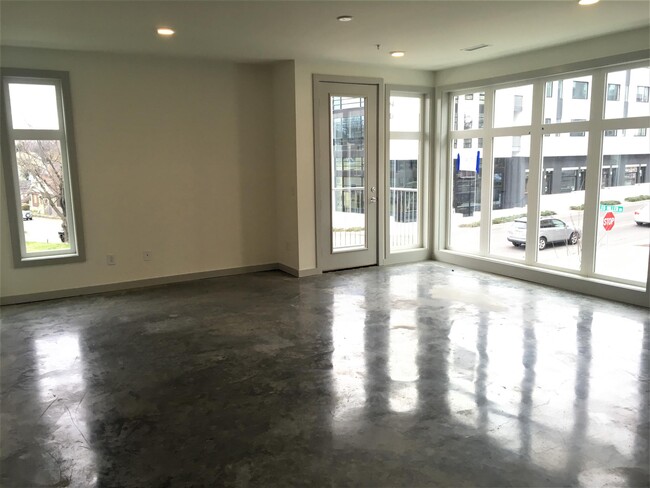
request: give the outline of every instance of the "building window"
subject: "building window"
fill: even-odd
[[[573,81],[573,88],[572,99],[588,99],[588,91],[589,83],[581,81]]]
[[[608,84],[607,87],[607,100],[610,101],[618,101],[620,98],[620,85],[618,84]]]
[[[638,128],[634,135],[640,137],[645,137],[647,134],[647,129],[645,128],[640,128],[639,130]]]
[[[553,96],[553,82],[547,82],[545,86],[545,92],[546,98],[552,98]]]
[[[473,94],[466,94],[465,96],[465,100],[473,100]]]
[[[605,130],[604,133],[605,136],[608,137],[613,137],[617,136],[617,130]]]
[[[636,102],[648,103],[650,98],[650,87],[646,86],[638,86],[637,88]]]
[[[79,204],[78,187],[75,168],[75,154],[68,74],[63,72],[3,69],[1,73],[2,81],[2,109],[4,120],[2,127],[2,141],[3,159],[11,164],[4,165],[14,260],[16,266],[22,266],[80,261],[84,259]]]
[[[463,140],[463,148],[471,148],[472,146],[472,139],[470,138],[466,138],[464,139]]]
[[[514,112],[517,113],[522,112],[523,108],[523,96],[519,95],[515,95],[514,98]]]

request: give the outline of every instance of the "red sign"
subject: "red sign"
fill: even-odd
[[[615,221],[615,215],[611,212],[607,212],[603,218],[603,226],[605,230],[605,231],[609,231],[614,227]]]

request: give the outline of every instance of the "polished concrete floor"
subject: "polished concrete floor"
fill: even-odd
[[[1,310],[1,487],[365,486],[370,487],[649,486],[649,317],[647,310],[430,262],[402,266],[351,270],[296,280],[277,271],[230,277],[135,291],[5,307]]]

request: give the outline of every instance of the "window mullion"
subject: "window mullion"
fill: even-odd
[[[537,260],[539,232],[540,204],[541,175],[543,166],[542,145],[542,134],[543,106],[545,94],[545,83],[541,81],[536,81],[533,85],[533,101],[531,119],[532,125],[530,145],[531,143],[529,162],[529,176],[527,188],[527,217],[526,242],[536,244],[526,246],[526,250],[525,263],[532,266]]]
[[[582,255],[580,273],[586,277],[594,273],[597,238],[597,220],[599,207],[600,179],[600,160],[602,152],[602,146],[603,132],[600,128],[603,120],[604,106],[604,96],[607,73],[604,69],[594,73],[591,106],[592,129],[595,128],[599,130],[592,130],[589,135],[586,170],[585,198],[583,220]]]
[[[479,137],[483,137],[482,166],[480,169],[481,173],[481,208],[480,231],[480,254],[485,256],[489,255],[493,191],[493,187],[492,183],[493,177],[493,134],[494,94],[494,89],[485,90],[484,117],[484,129]]]

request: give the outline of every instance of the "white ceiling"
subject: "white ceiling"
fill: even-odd
[[[485,0],[377,1],[240,0],[172,1],[143,0],[135,1],[26,1],[1,0],[0,5],[0,41],[3,45],[96,51],[154,54],[253,62],[289,59],[316,61],[335,61],[396,66],[432,70],[467,64],[530,50],[642,27],[650,25],[650,5],[647,0],[603,0],[594,6],[580,7],[575,0],[540,1],[536,0],[500,1]],[[162,24],[177,29],[177,35],[171,39],[160,39],[154,29]],[[400,59],[389,58],[388,51],[405,49],[407,56]],[[465,53],[462,48],[487,43],[489,48]],[[346,23],[338,22],[336,17],[344,14],[354,15],[354,21]]]

